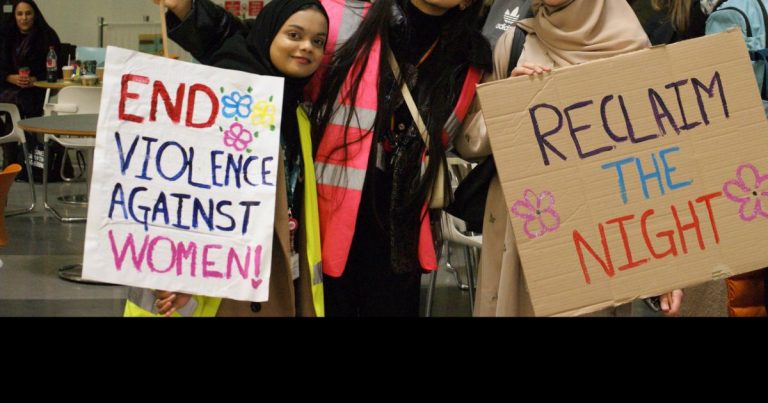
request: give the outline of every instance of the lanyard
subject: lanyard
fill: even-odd
[[[301,154],[298,152],[292,164],[288,159],[285,144],[282,144],[286,174],[286,188],[289,211],[292,209],[293,205],[295,189],[296,187],[301,169]]]

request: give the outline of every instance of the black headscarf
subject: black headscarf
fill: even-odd
[[[2,39],[10,45],[16,47],[14,56],[15,62],[19,64],[16,68],[26,65],[34,69],[37,67],[38,71],[33,71],[33,75],[39,76],[39,71],[45,68],[34,63],[38,61],[42,58],[43,62],[48,50],[48,46],[54,46],[58,52],[59,43],[59,39],[56,33],[48,24],[38,6],[33,0],[14,0],[13,3],[12,19],[5,28]],[[30,32],[26,33],[22,33],[19,29],[15,21],[16,11],[20,3],[26,3],[30,5],[34,11],[35,17]],[[24,46],[19,46],[23,43]]]
[[[26,33],[20,31],[13,16],[0,34],[0,77],[4,78],[10,74],[15,74],[20,67],[30,67],[31,75],[44,80],[46,73],[46,56],[51,45],[56,52],[60,54],[60,41],[58,35],[48,24],[36,3],[32,0],[13,0],[13,13],[14,17],[20,3],[28,3],[35,12],[35,18],[30,32]],[[38,116],[42,113],[42,106],[44,95],[44,90],[34,87],[22,89],[4,81],[0,83],[0,102],[11,102],[18,105],[23,117]]]
[[[255,21],[250,27],[250,31],[246,39],[249,49],[259,64],[256,68],[259,74],[286,77],[272,63],[270,59],[270,48],[273,41],[280,29],[291,16],[302,9],[306,9],[308,5],[315,5],[328,21],[328,16],[319,1],[315,0],[274,0],[267,4],[259,14]],[[299,87],[303,92],[303,87],[309,82],[310,78],[286,78],[286,87]]]
[[[299,126],[296,116],[296,109],[303,98],[304,88],[312,77],[298,78],[286,77],[272,62],[269,56],[269,49],[275,37],[287,20],[294,14],[312,5],[325,16],[325,20],[330,24],[327,13],[318,0],[273,0],[262,9],[255,21],[248,23],[248,34],[236,36],[225,42],[212,59],[219,60],[213,65],[224,68],[245,71],[256,74],[281,77],[285,77],[285,90],[283,94],[283,106],[281,124],[281,132],[287,160],[292,161],[298,156],[300,144],[299,139]],[[242,51],[244,47],[248,49],[247,55]]]
[[[33,8],[35,15],[34,23],[32,27],[31,33],[38,32],[43,32],[54,31],[52,29],[45,19],[37,4],[32,0],[12,0],[13,7],[12,16],[15,18],[16,9],[20,3],[27,3]],[[13,18],[6,28],[9,31],[6,31],[7,34],[16,33],[20,34],[21,33]]]

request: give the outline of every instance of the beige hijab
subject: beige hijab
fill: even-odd
[[[535,33],[544,49],[554,61],[556,65],[572,65],[609,57],[649,47],[650,43],[632,8],[623,0],[570,0],[559,6],[554,7],[543,4],[542,0],[533,0],[535,17],[518,22],[518,26],[530,33]]]

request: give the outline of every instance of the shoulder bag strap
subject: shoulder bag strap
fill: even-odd
[[[429,148],[429,136],[424,122],[420,115],[407,84],[403,82],[401,89],[405,102],[410,112],[416,126],[420,133],[426,147]],[[397,81],[400,77],[400,69],[393,52],[389,49],[388,56],[389,63]]]

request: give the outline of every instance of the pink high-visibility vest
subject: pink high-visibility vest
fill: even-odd
[[[359,85],[354,109],[347,101],[340,102],[351,89],[351,79],[356,73],[356,66],[352,67],[334,107],[336,111],[327,126],[321,140],[315,160],[317,178],[323,269],[324,273],[333,277],[340,277],[345,269],[355,229],[369,157],[372,147],[374,121],[377,111],[379,67],[381,52],[380,40],[378,36],[373,44],[368,62]],[[330,26],[324,66],[330,61],[330,56],[358,27],[371,3],[355,0],[320,0],[330,17]],[[481,71],[471,66],[468,71],[456,107],[444,125],[442,140],[445,146],[457,133],[473,99],[476,86],[481,77]],[[418,248],[419,260],[422,268],[428,270],[438,269],[428,215],[424,215],[421,223]],[[345,135],[345,125],[350,112],[352,118]],[[314,77],[321,81],[321,72]]]

